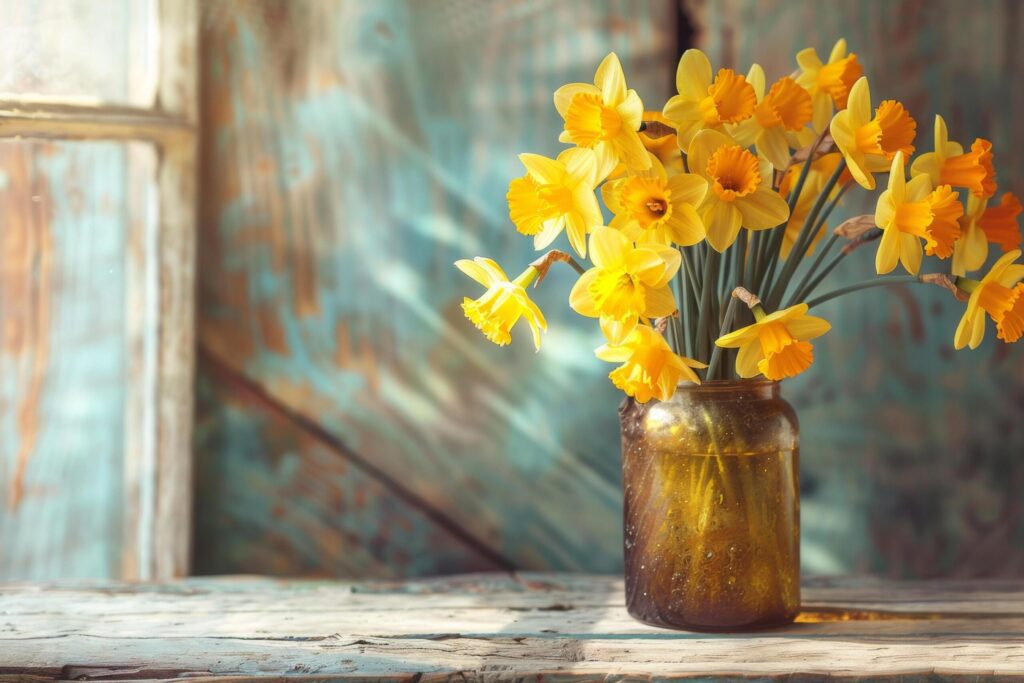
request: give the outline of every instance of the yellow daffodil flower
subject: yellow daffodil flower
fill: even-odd
[[[627,177],[606,182],[601,189],[605,205],[616,215],[609,226],[619,229],[631,240],[636,242],[688,246],[698,243],[705,238],[705,228],[696,210],[707,192],[707,180],[696,174],[682,173],[670,177],[659,160],[652,155],[650,169]]]
[[[528,171],[526,175],[511,182],[507,195],[510,217],[519,232],[534,237],[534,247],[539,250],[547,247],[564,229],[574,250],[582,257],[586,257],[586,236],[591,229],[604,223],[595,191],[598,182],[607,174],[609,159],[587,149],[576,148],[563,151],[556,160],[534,154],[520,154],[519,158]]]
[[[679,146],[684,150],[689,149],[692,140],[697,133],[706,128],[722,130],[724,124],[734,124],[753,116],[757,101],[756,94],[743,75],[737,74],[731,69],[721,68],[712,80],[712,67],[707,57],[701,50],[689,49],[681,56],[677,69],[676,82],[678,94],[669,99],[662,113],[676,126]]]
[[[770,187],[769,179],[761,174],[757,157],[726,135],[713,130],[704,130],[693,137],[688,154],[689,170],[707,179],[711,188],[698,211],[705,226],[708,242],[717,252],[722,252],[735,242],[741,227],[753,230],[768,229],[784,223],[789,215],[788,204]]]
[[[887,190],[882,193],[876,205],[875,222],[883,231],[876,257],[876,270],[879,275],[891,272],[899,261],[913,276],[918,273],[924,253],[946,259],[953,254],[954,243],[960,236],[959,219],[964,212],[956,194],[948,185],[943,185],[932,191],[931,182],[927,175],[920,175],[907,182],[902,152],[897,152],[891,166]],[[922,239],[925,244],[922,250]]]
[[[802,303],[767,315],[758,307],[754,309],[756,322],[719,338],[716,342],[717,346],[727,348],[739,348],[736,363],[737,374],[744,379],[761,374],[773,381],[795,376],[807,369],[813,363],[813,349],[809,341],[825,334],[832,328],[823,318],[807,315],[808,304]]]
[[[960,288],[970,292],[966,310],[955,332],[954,345],[957,350],[969,345],[971,349],[977,348],[983,340],[985,332],[986,314],[996,323],[998,338],[1008,343],[1016,342],[1024,332],[1024,284],[1019,283],[1024,277],[1024,265],[1014,263],[1021,254],[1021,250],[1012,250],[1002,256],[980,282],[958,278],[956,283]]]
[[[992,196],[996,190],[995,172],[992,160],[991,142],[980,138],[975,140],[969,153],[964,153],[963,148],[960,144],[949,140],[945,120],[937,114],[935,121],[935,151],[923,154],[916,158],[911,165],[911,175],[928,174],[934,187],[943,184],[969,189],[974,196],[984,198]]]
[[[814,48],[807,48],[796,54],[796,60],[801,70],[795,81],[809,92],[813,101],[813,125],[815,130],[823,130],[832,116],[833,106],[839,110],[846,108],[851,88],[864,73],[855,53],[847,54],[847,45],[845,39],[840,39],[835,44],[830,54],[828,63],[823,63]]]
[[[512,282],[497,263],[487,258],[477,257],[472,260],[464,259],[455,262],[456,267],[471,278],[487,288],[486,292],[476,300],[464,298],[462,308],[467,318],[492,342],[500,346],[508,344],[511,340],[510,330],[520,318],[524,319],[531,329],[536,350],[540,349],[540,332],[547,329],[545,318],[539,308],[529,297],[525,289],[538,275],[537,268],[529,267]]]
[[[661,334],[646,325],[639,325],[620,343],[610,343],[597,348],[595,353],[601,360],[623,364],[608,375],[615,386],[640,403],[647,403],[652,397],[664,402],[671,398],[680,382],[686,380],[700,385],[700,380],[693,368],[706,368],[705,364],[679,355],[673,352]]]
[[[596,228],[590,238],[591,259],[595,267],[588,270],[577,280],[570,294],[570,306],[581,315],[599,318],[602,330],[611,342],[618,343],[631,333],[641,318],[667,317],[677,310],[675,299],[668,284],[680,267],[681,257],[677,249],[657,244],[645,244],[637,246],[619,230],[609,227]]]
[[[979,198],[972,194],[968,196],[966,213],[961,222],[963,237],[954,244],[952,271],[955,275],[962,276],[983,266],[988,257],[988,246],[989,242],[998,244],[1004,252],[1018,248],[1021,244],[1021,233],[1016,219],[1023,209],[1018,197],[1011,193],[1004,193],[998,205],[987,207],[988,199]]]
[[[648,169],[648,156],[638,133],[643,113],[643,105],[635,90],[627,89],[625,78],[619,59],[615,53],[609,53],[601,63],[596,72],[594,84],[574,83],[563,86],[554,93],[555,108],[565,121],[564,130],[558,140],[604,153],[624,162],[628,167],[640,170]]]
[[[793,134],[803,130],[812,118],[812,102],[810,94],[792,78],[784,77],[775,82],[766,95],[764,70],[757,63],[751,67],[746,79],[753,88],[758,102],[752,117],[727,129],[742,146],[755,145],[759,155],[765,156],[776,169],[783,170],[789,162],[791,145],[798,143]]]
[[[910,157],[915,149],[913,143],[916,132],[916,123],[900,102],[889,100],[881,102],[872,119],[870,93],[867,79],[862,77],[855,83],[850,91],[846,109],[837,113],[831,122],[830,131],[835,142],[845,158],[854,179],[865,189],[874,190],[876,183],[872,174],[886,170],[896,153],[902,151],[905,157]]]
[[[813,206],[828,180],[833,174],[841,159],[841,153],[829,153],[814,160],[806,177],[804,187],[789,218],[780,248],[780,254],[783,259],[787,258]],[[787,199],[803,168],[803,162],[789,167],[783,176],[779,186],[779,195]],[[806,255],[812,254],[816,245],[828,230],[828,224],[826,221],[813,237]],[[830,194],[830,200],[838,193],[843,184],[852,180],[848,172],[844,172]]]

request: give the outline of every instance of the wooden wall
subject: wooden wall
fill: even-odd
[[[556,154],[559,119],[550,97],[561,82],[589,79],[605,52],[618,49],[639,91],[664,101],[674,72],[674,7],[642,1],[477,3],[479,2],[300,2],[216,3],[206,22],[203,99],[204,161],[200,304],[200,391],[196,570],[396,575],[511,566],[615,571],[620,563],[616,395],[589,351],[599,343],[596,327],[572,318],[565,304],[571,279],[556,273],[540,296],[553,328],[539,357],[529,345],[493,348],[464,320],[458,303],[475,286],[451,266],[457,258],[489,252],[514,269],[533,259],[531,244],[509,224],[504,196],[520,150]]]
[[[526,343],[502,350],[490,345],[463,319],[458,303],[475,286],[450,266],[465,255],[492,254],[513,271],[533,253],[507,220],[504,194],[521,150],[555,154],[560,123],[550,95],[562,83],[589,79],[603,54],[616,49],[632,85],[655,107],[670,94],[679,34],[691,33],[719,65],[760,62],[776,76],[794,69],[793,52],[809,43],[826,52],[839,35],[846,35],[871,75],[875,97],[899,97],[914,111],[927,148],[933,112],[944,112],[955,137],[992,136],[1005,186],[1023,192],[1024,167],[1011,156],[1022,146],[1021,89],[1011,84],[1024,70],[1020,11],[1013,2],[909,2],[765,2],[754,0],[685,4],[685,23],[677,28],[675,3],[638,1],[481,3],[455,0],[358,2],[226,0],[208,5],[204,24],[199,413],[197,423],[196,571],[394,576],[504,567],[617,572],[621,562],[617,396],[590,350],[600,342],[595,326],[573,317],[564,304],[571,278],[555,272],[538,296],[552,328],[539,355]],[[1024,370],[1021,351],[991,344],[974,353],[952,354],[951,339],[959,308],[940,293],[897,290],[827,306],[836,331],[820,344],[815,371],[785,387],[803,418],[805,567],[818,572],[873,571],[907,575],[1024,574],[1024,426]],[[870,254],[843,267],[841,279],[869,272]]]

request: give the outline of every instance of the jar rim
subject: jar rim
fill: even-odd
[[[747,391],[761,389],[769,389],[777,392],[781,382],[777,380],[771,380],[764,378],[756,379],[741,379],[711,380],[697,384],[690,382],[680,382],[677,387],[677,391],[710,392],[720,392]]]

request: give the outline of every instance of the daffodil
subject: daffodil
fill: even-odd
[[[703,129],[723,130],[723,125],[738,123],[753,116],[757,101],[756,94],[744,76],[726,68],[721,69],[713,76],[711,64],[706,55],[698,49],[688,49],[681,57],[677,68],[676,83],[678,94],[669,99],[662,113],[677,127],[678,142],[681,149],[688,150],[694,136]]]
[[[1023,208],[1018,198],[1013,193],[1004,193],[997,205],[987,208],[988,200],[970,194],[967,199],[967,212],[961,221],[963,237],[954,244],[952,272],[957,275],[964,275],[983,266],[988,257],[988,246],[989,242],[998,244],[1004,252],[1017,248],[1021,245],[1021,233],[1016,220]]]
[[[698,210],[705,226],[708,242],[717,252],[722,252],[736,241],[741,226],[753,230],[768,229],[784,223],[789,215],[788,205],[770,186],[760,172],[758,158],[726,135],[713,130],[704,130],[694,136],[689,148],[688,159],[690,171],[699,174],[708,180],[711,189]]]
[[[955,332],[954,345],[957,350],[969,345],[971,349],[977,348],[985,337],[986,313],[996,324],[998,338],[1008,343],[1016,342],[1024,332],[1024,284],[1019,283],[1024,277],[1024,265],[1014,263],[1021,254],[1021,250],[1012,250],[1001,257],[980,282],[958,277],[957,284],[960,288],[970,292],[966,310]]]
[[[797,375],[807,369],[813,362],[813,349],[809,341],[826,333],[831,329],[831,325],[822,318],[808,315],[808,304],[802,303],[767,315],[758,307],[754,308],[755,323],[720,337],[716,342],[717,346],[727,348],[739,348],[736,363],[737,374],[744,379],[760,374],[771,380],[779,380]]]
[[[670,177],[659,160],[652,155],[650,169],[627,177],[606,182],[601,189],[605,205],[616,215],[609,226],[619,229],[631,240],[637,242],[689,246],[702,241],[705,236],[705,229],[696,209],[707,192],[707,181],[697,174],[681,173]]]
[[[561,87],[554,94],[555,107],[564,120],[564,130],[559,139],[584,148],[590,148],[624,162],[631,168],[642,170],[648,168],[648,156],[638,134],[643,114],[643,105],[635,90],[628,89],[620,62],[615,53],[609,53],[598,67],[593,84],[573,83]]]
[[[683,156],[679,147],[676,133],[653,138],[645,132],[640,132],[640,138],[646,149],[660,161],[669,175],[675,175],[684,172]],[[646,111],[643,116],[644,120],[657,122],[674,129],[674,125],[661,112],[653,111]]]
[[[520,154],[519,158],[527,170],[526,176],[511,181],[507,195],[510,217],[519,232],[534,237],[534,248],[541,249],[547,247],[564,229],[574,250],[582,256],[586,257],[586,234],[595,227],[603,224],[603,217],[594,191],[608,163],[592,150],[575,148],[563,151],[556,160],[534,154]]]
[[[992,196],[996,190],[995,172],[992,161],[991,142],[980,138],[974,141],[970,152],[964,153],[963,148],[960,144],[949,140],[946,124],[943,118],[937,114],[935,121],[935,151],[923,154],[916,158],[911,166],[911,175],[928,174],[934,186],[944,184],[969,189],[975,197],[984,198]]]
[[[753,116],[728,129],[734,138],[744,146],[755,145],[759,155],[764,155],[776,169],[784,169],[789,163],[791,143],[797,142],[790,139],[794,134],[804,129],[812,118],[812,102],[810,94],[792,78],[784,77],[775,82],[766,95],[764,70],[757,63],[751,67],[746,79],[754,89],[758,103],[755,108]]]
[[[611,343],[619,343],[634,330],[641,318],[667,317],[677,310],[675,299],[668,284],[679,268],[681,260],[678,250],[658,244],[644,244],[637,246],[619,230],[609,227],[598,227],[590,237],[591,259],[595,267],[588,270],[578,279],[570,294],[570,306],[581,315],[599,318],[602,330]]]
[[[832,176],[841,159],[841,153],[829,153],[813,161],[805,179],[804,186],[797,200],[787,223],[780,249],[781,258],[787,258],[798,237],[813,206],[823,190],[828,178]],[[783,176],[779,186],[779,193],[784,199],[788,196],[796,183],[803,168],[803,162],[789,167]],[[807,254],[813,253],[815,246],[828,229],[827,220],[812,238]],[[845,171],[830,194],[831,199],[839,192],[842,185],[851,180]]]
[[[876,225],[884,231],[876,255],[876,271],[880,274],[890,273],[899,261],[909,273],[917,275],[924,253],[946,258],[952,255],[954,242],[960,235],[959,219],[964,211],[957,196],[947,184],[932,191],[929,176],[920,175],[907,182],[902,152],[898,152],[892,162],[887,188],[878,199],[875,215]]]
[[[476,256],[473,260],[463,259],[455,262],[456,268],[488,289],[481,297],[475,300],[464,298],[462,308],[467,318],[492,342],[500,346],[508,344],[511,340],[510,330],[522,317],[531,329],[535,346],[539,351],[540,345],[540,332],[547,329],[545,318],[539,308],[529,297],[525,289],[538,275],[537,268],[529,267],[512,282],[499,265],[491,259]]]
[[[814,48],[807,48],[796,54],[796,60],[801,69],[795,80],[810,93],[813,103],[813,125],[816,130],[821,131],[832,117],[833,105],[840,110],[847,107],[849,93],[852,87],[863,74],[863,70],[854,53],[847,54],[847,44],[843,38],[835,43],[827,63],[823,63]]]
[[[855,83],[850,91],[846,109],[837,113],[830,124],[831,135],[844,157],[855,180],[866,189],[874,189],[876,184],[873,173],[886,170],[898,151],[909,157],[913,154],[916,123],[903,106],[894,100],[883,101],[872,116],[870,93],[867,79],[862,77]]]
[[[700,380],[693,368],[705,368],[706,364],[675,354],[659,332],[646,325],[639,325],[620,343],[610,343],[597,348],[595,353],[601,360],[623,364],[608,374],[614,385],[640,403],[647,403],[652,397],[664,402],[671,398],[680,382],[686,380],[700,385]]]

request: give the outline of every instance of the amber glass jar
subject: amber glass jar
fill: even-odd
[[[800,606],[799,542],[798,425],[793,408],[779,396],[779,383],[747,380],[680,385],[671,401],[640,404],[628,398],[621,408],[625,538],[625,570],[627,609],[634,618],[659,626],[701,630],[734,630],[785,623],[795,618]]]

